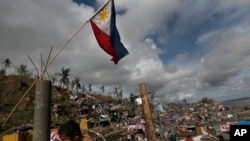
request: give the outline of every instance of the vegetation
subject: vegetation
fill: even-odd
[[[7,59],[4,59],[2,63],[4,64],[4,72],[6,73],[7,68],[9,68],[12,63],[9,58],[5,58]]]
[[[11,66],[12,62],[8,57],[2,61],[2,67],[0,67],[0,92],[1,90],[0,97],[0,134],[7,129],[10,129],[14,127],[29,123],[33,123],[35,92],[35,87],[32,87],[13,113],[4,126],[1,124],[5,123],[6,119],[10,114],[18,102],[28,90],[37,77],[32,74],[30,70],[28,70],[26,65],[22,64],[16,67],[14,67],[15,71],[14,73],[6,73]],[[48,76],[52,83],[52,103],[59,103],[63,105],[67,105],[71,94],[75,93],[87,94],[101,101],[106,102],[113,100],[112,96],[105,96],[104,91],[105,86],[101,84],[101,91],[104,93],[93,93],[92,87],[92,83],[86,83],[88,87],[87,88],[87,92],[85,86],[81,81],[79,77],[75,77],[72,81],[70,78],[71,74],[71,69],[63,67],[61,70],[53,75]],[[60,85],[54,85],[58,83]]]

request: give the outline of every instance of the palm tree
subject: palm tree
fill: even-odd
[[[68,90],[69,86],[69,78],[68,78],[71,74],[70,73],[71,69],[69,68],[63,68],[65,67],[61,68],[61,72],[55,74],[61,77],[60,80],[60,84],[63,88],[64,87],[66,86]]]
[[[75,77],[75,79],[71,82],[73,83],[73,87],[75,87],[77,93],[78,93],[78,89],[80,89],[81,88],[80,79],[79,77]]]
[[[91,89],[92,85],[91,82],[88,87],[89,91],[90,94],[92,91],[92,87]]]
[[[135,99],[135,97],[133,93],[131,93],[130,96],[130,102],[134,103]]]
[[[114,89],[114,93],[113,94],[116,99],[118,95],[118,89],[115,85]]]
[[[103,85],[102,84],[100,88],[102,91],[103,94],[105,91],[105,86]]]
[[[7,58],[3,60],[5,61],[1,62],[4,64],[4,73],[6,73],[7,68],[9,68],[12,63],[9,58]]]
[[[82,92],[85,93],[86,89],[84,84],[82,84],[81,89],[82,87]]]
[[[182,101],[186,106],[187,102],[187,99],[183,99]]]
[[[17,73],[21,80],[22,79],[23,79],[32,75],[31,74],[27,69],[27,66],[23,64],[20,65],[20,66],[16,68],[16,71]]]
[[[55,73],[54,75],[50,75],[51,80],[52,84],[52,87],[57,79],[57,75]]]
[[[123,91],[120,86],[118,94],[118,100],[121,100],[122,102],[123,93]]]

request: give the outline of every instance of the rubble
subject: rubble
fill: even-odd
[[[194,141],[195,140],[209,141],[212,140],[223,140],[220,138],[224,138],[224,140],[229,140],[229,135],[224,135],[229,133],[229,128],[230,124],[237,124],[238,121],[245,120],[250,120],[250,109],[246,110],[245,107],[231,107],[222,103],[212,100],[202,101],[202,100],[196,103],[185,104],[169,105],[164,105],[164,111],[160,111],[155,108],[152,112],[155,125],[155,130],[158,140],[166,140],[166,137],[163,133],[167,132],[170,129],[174,128],[177,133],[178,140],[182,140],[188,137],[192,137]],[[107,103],[97,104],[94,109],[90,110],[95,112],[82,112],[88,114],[91,124],[90,129],[95,130],[107,137],[113,134],[119,134],[119,138],[122,140],[127,140],[137,138],[146,138],[146,134],[145,129],[146,128],[145,121],[143,122],[142,106],[134,103],[129,100],[122,101],[112,101]],[[100,117],[104,116],[104,112],[109,118],[110,123],[106,121],[107,124],[99,124],[104,121]],[[85,106],[84,110],[89,110]],[[97,126],[96,122],[100,122]],[[85,102],[90,101],[85,99]],[[81,105],[87,105],[85,103]],[[99,117],[99,119],[95,118]]]
[[[142,141],[147,141],[146,125],[142,110],[142,105],[141,105],[130,99],[116,100],[106,96],[94,95],[78,94],[77,96],[73,96],[72,99],[65,104],[57,103],[52,104],[51,108],[52,114],[52,120],[55,125],[59,125],[63,121],[69,118],[75,118],[80,124],[82,130],[90,132],[96,139],[102,140],[115,141],[119,140],[134,141],[136,138]],[[245,121],[250,120],[250,109],[245,107],[233,107],[227,106],[222,103],[212,100],[202,100],[196,103],[189,103],[172,105],[170,104],[155,104],[151,103],[152,107],[152,114],[156,136],[159,141],[165,141],[169,130],[172,129],[176,130],[178,140],[183,141],[187,138],[191,138],[196,141],[208,141],[225,140],[229,140],[229,128],[231,124],[250,124],[249,122],[242,122]],[[159,110],[156,105],[162,105],[163,110]]]

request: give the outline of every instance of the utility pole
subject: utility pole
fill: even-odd
[[[50,138],[50,133],[51,115],[51,82],[47,80],[38,80],[36,84],[35,100],[34,117],[33,139],[33,141],[48,141]]]
[[[151,113],[151,110],[148,97],[147,93],[146,84],[144,83],[140,83],[142,84],[139,84],[141,99],[142,99],[143,113],[145,117],[146,128],[148,140],[151,141],[157,141],[156,136],[155,138],[155,134],[153,120]]]

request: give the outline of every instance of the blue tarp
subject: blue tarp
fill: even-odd
[[[250,125],[250,121],[238,121],[237,124],[240,125]]]

